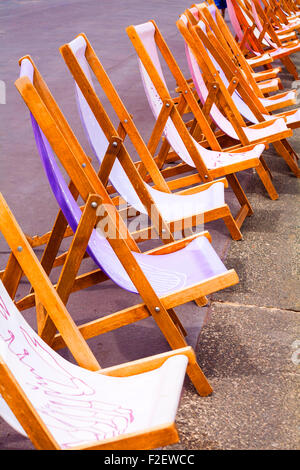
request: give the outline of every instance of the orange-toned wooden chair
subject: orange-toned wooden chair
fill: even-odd
[[[227,225],[233,238],[240,239],[241,234],[230,212],[229,208],[224,202],[224,185],[228,182],[223,180],[213,183],[208,183],[194,186],[202,180],[198,174],[174,178],[174,167],[160,171],[155,159],[160,159],[159,153],[155,158],[155,153],[161,137],[161,130],[155,127],[147,146],[143,140],[133,120],[109,78],[96,54],[87,38],[84,34],[80,34],[71,42],[62,46],[60,50],[69,69],[74,76],[77,102],[83,126],[87,134],[88,139],[103,170],[121,196],[142,212],[141,206],[132,195],[130,176],[133,171],[133,165],[123,164],[123,169],[117,167],[117,163],[105,171],[107,163],[104,159],[103,141],[111,139],[116,132],[106,114],[104,118],[103,107],[94,87],[91,72],[96,78],[110,102],[124,130],[124,141],[127,134],[140,157],[140,163],[134,177],[136,179],[143,175],[146,179],[144,191],[149,192],[165,220],[178,226],[183,216],[200,220],[204,223],[221,217]],[[154,187],[147,184],[150,179],[154,182]],[[172,178],[167,181],[168,170],[171,174]],[[194,187],[184,190],[180,189],[192,185]],[[170,101],[168,107],[172,108],[174,102]],[[166,107],[166,117],[171,110]],[[173,194],[170,189],[178,191]]]
[[[177,25],[185,40],[187,45],[186,49],[188,62],[193,76],[193,81],[197,89],[198,96],[204,101],[208,93],[208,90],[215,81],[220,88],[219,96],[214,100],[214,104],[210,109],[213,119],[217,121],[218,125],[233,136],[233,132],[239,133],[242,129],[246,135],[253,126],[253,125],[245,127],[245,120],[237,106],[237,99],[241,106],[248,106],[243,99],[250,100],[246,88],[250,89],[236,67],[231,70],[226,69],[229,74],[233,74],[230,83],[224,82],[223,78],[220,74],[215,62],[212,60],[207,51],[207,40],[205,46],[202,41],[203,37],[203,31],[201,25],[192,26],[184,15],[179,19]],[[255,126],[263,126],[266,141],[272,143],[276,151],[286,162],[295,175],[299,176],[299,171],[297,163],[297,155],[292,148],[286,138],[292,135],[285,132],[271,135],[272,126],[278,126],[280,122],[286,126],[287,116],[279,116],[276,120],[276,115],[271,117],[262,114],[263,109],[262,104],[258,99],[257,103],[251,103],[252,116],[260,123]],[[242,96],[236,94],[236,88],[239,84],[239,80],[244,83],[244,87],[240,89]],[[225,123],[221,113],[223,108],[228,120]],[[222,61],[222,67],[226,68],[227,64],[218,56],[218,60]],[[226,105],[231,108],[227,111],[222,101],[226,99]],[[297,113],[291,112],[296,114],[291,116],[291,118],[295,117],[297,123]]]
[[[275,30],[276,34],[280,36],[284,36],[292,31],[299,30],[300,26],[299,18],[296,16],[290,17],[284,12],[283,5],[281,2],[273,0],[261,0],[258,6],[256,1],[254,2],[256,11],[252,10],[253,17],[256,13],[260,16],[259,22],[267,17],[272,26]],[[248,7],[250,6],[248,2]]]
[[[272,67],[268,69],[255,72],[249,63],[227,24],[222,16],[219,12],[214,3],[210,4],[206,2],[202,3],[193,5],[185,12],[192,24],[196,24],[199,20],[201,14],[201,19],[205,19],[220,43],[226,51],[229,56],[242,70],[250,84],[257,89],[258,96],[262,96],[278,89],[284,89],[278,75],[282,71],[281,67]]]
[[[175,79],[181,94],[181,99],[193,114],[197,125],[188,130],[177,108],[172,117],[173,127],[177,133],[178,139],[189,139],[189,147],[195,151],[191,155],[193,159],[189,164],[197,168],[199,160],[203,159],[203,149],[194,137],[198,126],[205,136],[211,148],[216,149],[219,144],[215,135],[211,136],[212,128],[206,129],[211,109],[215,106],[214,102],[217,95],[221,105],[224,109],[225,114],[220,114],[221,121],[216,124],[223,132],[235,141],[240,141],[239,148],[237,146],[235,155],[239,155],[233,169],[231,157],[223,161],[222,168],[211,168],[206,161],[207,175],[212,177],[217,176],[220,170],[225,173],[231,185],[237,182],[235,174],[233,183],[231,174],[253,166],[254,161],[244,161],[242,155],[243,149],[241,145],[248,145],[253,142],[276,143],[293,133],[286,126],[283,118],[257,124],[248,127],[236,107],[231,96],[235,87],[234,82],[228,90],[217,75],[217,71],[211,69],[211,75],[212,79],[209,85],[210,89],[202,108],[200,107],[154,21],[150,21],[141,25],[128,27],[127,32],[134,46],[139,57],[140,68],[149,103],[154,112],[156,119],[159,119],[159,111],[165,99],[170,99],[170,94],[163,76],[158,56],[157,48],[159,49]],[[269,176],[268,170],[262,157],[259,161],[256,154],[255,166],[271,198],[275,200],[278,196]],[[167,128],[169,142],[174,150],[177,142],[170,141],[171,134]],[[185,156],[177,144],[177,154],[184,160]],[[264,149],[260,147],[260,156]],[[211,63],[208,59],[208,68]],[[246,155],[251,156],[251,152]],[[187,31],[186,25],[183,25]]]
[[[202,23],[202,28],[197,28],[200,37],[206,49],[215,62],[214,63],[221,61],[224,69],[220,69],[220,74],[224,77],[225,71],[229,68],[232,74],[236,74],[239,81],[237,85],[236,92],[241,86],[245,89],[249,96],[245,95],[245,100],[250,107],[252,99],[258,108],[265,116],[270,112],[296,104],[297,90],[291,90],[264,98],[263,91],[256,82],[249,66],[245,60],[227,25],[215,6],[204,3],[186,11],[184,15],[188,16],[195,27],[201,18],[206,27]],[[293,128],[299,127],[299,111],[294,109],[286,114],[288,127]],[[197,15],[191,14],[192,10],[197,10]],[[247,119],[251,122],[251,119]]]

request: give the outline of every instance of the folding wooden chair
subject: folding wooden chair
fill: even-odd
[[[80,229],[81,235],[74,242],[74,248],[70,250],[68,266],[62,269],[68,272],[59,293],[62,299],[67,300],[72,291],[102,282],[109,278],[123,289],[140,295],[142,303],[79,326],[79,330],[85,339],[110,331],[147,317],[152,316],[171,347],[177,349],[187,346],[184,336],[185,331],[173,308],[186,302],[203,298],[208,294],[234,284],[239,280],[234,270],[227,270],[209,242],[209,233],[197,234],[156,248],[143,254],[132,237],[79,143],[76,139],[64,117],[35,68],[33,77],[24,75],[16,81],[16,86],[32,114],[33,127],[40,154],[54,195],[60,207],[60,218],[65,217],[65,225],[55,225],[41,262],[48,272],[53,268],[55,258],[66,224],[75,232]],[[78,193],[85,202],[90,194],[101,196],[102,204],[98,204],[97,214],[103,224],[94,229],[95,218],[90,214],[81,220],[81,211],[76,200]],[[40,320],[39,332],[55,350],[64,346],[63,338],[57,333],[47,313]],[[187,372],[200,395],[207,395],[212,391],[197,362],[188,364]],[[99,267],[92,272],[77,276],[78,270],[86,252]],[[54,152],[73,183],[68,187],[54,156]],[[27,306],[31,305],[32,296],[24,300]],[[105,233],[106,225],[110,229]]]
[[[209,117],[210,110],[215,108],[214,97],[219,89],[223,91],[224,85],[215,74],[211,88],[212,92],[202,111],[166,44],[154,21],[150,21],[141,25],[128,27],[127,32],[138,54],[141,74],[148,100],[156,118],[158,119],[162,104],[167,99],[171,99],[163,76],[157,50],[159,48],[176,81],[181,92],[181,98],[189,107],[194,116],[201,131],[206,132],[204,125],[208,123],[205,116]],[[177,109],[172,116],[172,134],[169,129],[164,131],[171,146],[182,159],[191,166],[198,168],[198,161],[206,157],[205,161],[207,172],[210,176],[217,176],[220,170],[227,175],[230,184],[238,183],[235,174],[233,182],[231,174],[247,168],[255,167],[271,198],[275,200],[278,196],[270,178],[267,167],[261,156],[264,147],[254,147],[252,152],[240,153],[243,149],[236,149],[236,153],[229,154],[225,152],[219,154],[222,158],[223,166],[215,169],[209,166],[209,161],[201,145],[193,138],[192,131],[187,129]],[[255,142],[274,142],[291,135],[291,130],[287,129],[283,118],[272,121],[263,122],[256,125],[247,127],[244,121],[235,106],[229,92],[225,88],[224,97],[220,96],[222,103],[234,124],[233,126],[220,112],[221,122],[217,123],[218,127],[227,135],[236,140],[240,140],[243,145],[249,145],[250,141]],[[188,161],[186,154],[178,144],[184,140],[188,143],[193,150]],[[207,141],[212,148],[216,148],[216,136],[214,135],[215,141],[209,134],[205,134]],[[243,215],[247,214],[247,201],[243,199]],[[245,160],[243,156],[255,157],[253,160]]]
[[[257,9],[252,0],[240,0],[240,5],[247,14],[244,15],[249,25],[253,19],[255,23],[254,34],[264,45],[273,45],[269,42],[270,38],[270,35],[275,38],[280,35],[280,39],[284,44],[297,39],[297,35],[294,31],[299,28],[298,20],[288,27],[281,24],[279,18],[275,16],[280,11],[275,5],[275,1],[272,6],[267,0],[266,3],[268,6],[265,10],[263,7],[263,3],[259,4],[259,8]],[[256,27],[262,35],[258,37]]]
[[[200,19],[208,21],[210,27],[222,46],[226,51],[228,56],[242,69],[250,85],[256,88],[257,96],[262,97],[266,94],[279,89],[284,89],[278,75],[282,71],[281,67],[273,67],[266,70],[255,72],[248,62],[226,23],[214,4],[205,3],[195,4],[185,12],[189,15],[188,19],[192,24],[196,24]]]
[[[244,0],[244,4],[251,13],[258,29],[261,33],[265,30],[265,36],[268,41],[269,45],[273,47],[278,47],[277,41],[281,41],[281,45],[287,44],[292,41],[295,45],[298,41],[299,43],[295,30],[299,29],[300,25],[299,21],[298,21],[288,26],[282,26],[278,20],[276,26],[274,23],[273,9],[270,5],[265,11],[260,3],[255,0],[249,0],[251,1]]]
[[[269,114],[269,110],[277,109],[277,107],[294,101],[294,94],[287,93],[277,96],[275,95],[269,98],[261,97],[257,96],[257,90],[253,84],[251,86],[239,67],[237,67],[234,61],[228,56],[227,51],[212,32],[209,27],[211,23],[200,21],[193,28],[197,33],[209,58],[213,64],[225,86],[228,88],[230,83],[236,82],[235,88],[231,96],[240,114],[250,123],[256,123],[264,121],[272,120],[276,117],[285,119],[287,126],[293,129],[300,127],[300,110],[296,109],[290,111],[277,114]],[[296,176],[300,176],[300,172],[297,164],[298,156],[287,141],[283,141],[286,150],[282,155],[292,171]],[[207,18],[209,14],[208,8],[203,19]],[[211,12],[217,13],[212,5],[210,8]],[[204,7],[201,11],[206,11]],[[275,144],[275,147],[279,144]]]
[[[195,360],[193,351],[189,347],[104,369],[100,366],[71,318],[57,292],[51,283],[1,194],[0,195],[0,229],[12,251],[0,287],[0,416],[17,431],[30,439],[37,449],[149,449],[177,442],[178,436],[174,422],[187,365]],[[25,274],[32,285],[36,295],[45,307],[80,366],[70,363],[57,353],[31,328],[15,305],[13,298],[20,276]],[[101,198],[90,195],[88,205]]]
[[[281,117],[271,116],[266,120],[267,114],[261,114],[264,109],[259,101],[251,103],[251,116],[249,112],[247,118],[256,119],[260,123],[246,127],[245,121],[236,104],[235,100],[239,102],[240,107],[243,107],[243,112],[248,112],[249,110],[242,98],[247,99],[249,103],[251,98],[248,95],[249,87],[237,68],[233,68],[233,75],[229,83],[224,83],[215,64],[211,59],[201,39],[204,37],[201,25],[191,26],[184,14],[177,22],[178,28],[182,34],[186,42],[186,50],[187,58],[195,87],[196,87],[199,98],[205,103],[213,86],[217,83],[218,89],[218,95],[214,94],[212,105],[210,107],[210,114],[212,118],[222,130],[233,138],[240,137],[241,141],[247,140],[253,138],[252,132],[258,133],[260,132],[265,135],[265,141],[272,143],[276,151],[286,162],[295,175],[299,177],[299,171],[297,161],[298,157],[286,139],[291,135],[284,131],[286,116]],[[240,81],[244,83],[244,88],[239,90],[242,95],[242,97],[234,93]],[[278,134],[271,133],[273,126],[278,126]],[[224,67],[227,67],[218,54],[218,58]],[[283,131],[281,134],[280,130],[280,126]]]
[[[74,77],[77,101],[83,126],[95,155],[101,166],[101,170],[105,175],[106,182],[109,179],[122,198],[126,201],[140,213],[145,213],[145,208],[141,203],[140,199],[131,182],[132,179],[136,180],[143,175],[149,175],[156,187],[151,186],[146,182],[144,186],[144,192],[150,195],[165,221],[172,226],[186,228],[197,223],[197,219],[202,223],[222,218],[234,239],[240,239],[242,235],[232,216],[229,208],[224,199],[224,188],[227,184],[226,180],[194,186],[197,182],[201,182],[201,178],[196,174],[178,178],[173,178],[168,183],[163,176],[166,172],[160,172],[155,160],[155,154],[160,135],[155,128],[147,147],[138,131],[131,116],[119,96],[87,38],[84,34],[80,34],[73,41],[61,47],[61,52],[69,69]],[[122,138],[128,135],[141,159],[139,166],[139,171],[131,164],[124,163],[123,168],[118,160],[112,165],[111,161],[105,160],[105,152],[109,142],[113,139],[117,132],[104,110],[94,88],[90,71],[93,71],[99,83],[109,100],[124,130]],[[171,188],[176,190],[194,184],[191,188],[172,193]]]
[[[255,55],[255,52],[261,53],[266,51],[274,60],[279,59],[288,71],[294,78],[296,81],[299,77],[296,67],[289,56],[294,53],[300,50],[300,46],[299,41],[292,41],[283,44],[273,29],[272,40],[275,44],[271,44],[269,40],[264,27],[262,31],[260,32],[251,13],[243,4],[240,0],[228,0],[228,11],[231,23],[237,36],[241,43],[242,49],[244,46],[248,49]],[[270,35],[270,28],[268,32]],[[276,42],[274,40],[276,35]]]
[[[245,47],[245,42],[246,38],[245,36],[243,43],[242,40],[239,44],[248,63],[253,69],[263,66],[267,70],[272,70],[273,66],[272,67],[273,58],[269,54],[265,52],[261,53],[255,51],[255,53],[246,48]],[[230,12],[230,21],[234,21],[234,30],[236,35],[235,37],[236,41],[240,36],[236,32],[238,29],[242,38],[243,34],[238,21],[237,21],[235,13],[230,11],[231,5],[227,5],[228,9],[228,12]],[[207,4],[211,5],[215,5],[214,0],[207,0]],[[197,6],[200,4],[196,4]]]
[[[288,20],[287,16],[284,12],[279,2],[272,0],[261,0],[258,4],[255,0],[255,8],[253,8],[251,0],[252,13],[257,25],[261,24],[261,20],[267,17],[272,26],[275,30],[276,34],[284,38],[286,34],[291,32],[300,28],[300,22],[298,17],[294,17]],[[249,2],[248,7],[249,9]]]

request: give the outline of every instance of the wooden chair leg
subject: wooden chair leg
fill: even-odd
[[[2,277],[2,281],[8,293],[12,299],[14,299],[21,279],[23,274],[23,272],[18,262],[13,253],[11,253],[8,260],[7,264]]]
[[[43,329],[47,316],[47,312],[45,308],[41,302],[40,302],[39,298],[35,295],[35,305],[37,324],[37,331],[40,337],[43,333]]]
[[[269,168],[266,163],[265,159],[261,156],[260,159],[261,162],[264,167],[264,168],[268,173],[272,181],[273,179],[273,177]]]
[[[66,220],[61,210],[60,210],[55,221],[49,240],[46,246],[43,254],[41,259],[41,263],[48,277],[54,265],[54,262],[64,237],[65,232],[68,225]]]
[[[256,171],[260,178],[263,184],[271,199],[274,200],[278,199],[278,194],[272,182],[268,172],[265,169],[262,163],[256,167]]]
[[[168,309],[168,311],[172,319],[181,333],[185,338],[187,335],[187,333],[181,322],[177,316],[174,310],[172,309]]]
[[[172,349],[176,349],[188,346],[181,332],[178,329],[171,316],[166,309],[162,308],[159,313],[151,313],[158,326],[168,342]],[[209,383],[196,360],[195,358],[194,362],[190,362],[187,368],[187,373],[200,396],[206,396],[212,394],[212,388]]]

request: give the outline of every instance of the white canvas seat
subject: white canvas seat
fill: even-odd
[[[269,53],[263,53],[261,54],[254,51],[252,52],[258,56],[254,57],[246,58],[247,61],[250,66],[254,68],[254,67],[258,67],[272,62],[274,60],[273,59]]]

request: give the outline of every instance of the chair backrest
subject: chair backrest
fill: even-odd
[[[247,7],[239,2],[239,0],[228,0],[228,11],[232,25],[240,41],[242,41],[248,27],[251,31],[256,40],[260,39],[263,46],[269,47],[270,45],[265,34],[263,38],[260,38],[260,34],[261,32],[257,26],[253,17],[251,13]],[[255,45],[249,36],[248,37],[245,46],[251,51],[256,53]]]
[[[182,74],[154,21],[149,22],[135,26],[130,26],[126,30],[138,55],[138,59],[141,76],[147,98],[151,109],[157,120],[165,100],[170,100],[171,96],[166,83],[163,73],[158,53],[157,40],[159,36],[159,48],[168,66],[176,81],[178,76],[180,81],[182,78]],[[197,143],[188,131],[179,113],[175,110],[173,115],[167,121],[164,131],[166,138],[171,146],[184,162],[191,166],[196,166],[201,176],[207,174],[207,168],[211,167],[214,154],[207,149]],[[203,130],[202,124],[209,127],[209,134],[213,133],[202,113],[201,114],[200,121],[198,121],[199,127]],[[214,149],[221,150],[214,136],[211,141]],[[186,94],[188,86],[184,79]],[[200,109],[195,100],[197,108],[194,113]],[[203,131],[208,140],[207,134]]]
[[[246,60],[244,55],[233,35],[229,27],[215,5],[215,4],[208,5],[204,4],[197,4],[198,9],[199,7],[198,21],[200,13],[202,18],[205,17],[217,38],[226,50],[228,55],[238,64],[242,67],[243,72],[246,74],[247,80],[259,98],[264,96],[257,84],[252,74],[253,70]]]
[[[65,217],[73,232],[76,231],[81,215],[80,207],[72,195],[57,163],[51,147],[32,114],[31,118],[34,135],[39,154],[42,162],[52,191]],[[89,255],[100,268],[113,280],[122,287],[133,292],[137,292],[124,269],[110,245],[105,235],[101,233],[99,229],[93,229],[91,237],[88,243],[87,251]],[[31,62],[27,59],[23,59],[21,63],[20,77],[27,76],[33,83],[34,68]]]
[[[264,23],[263,25],[260,18],[260,14],[261,15],[263,22],[269,26],[265,32],[264,37],[265,41],[272,47],[276,48],[280,45],[280,41],[278,39],[272,26],[269,22],[269,20],[266,15],[264,11],[259,7],[261,6],[252,0],[250,0],[251,9],[253,17],[254,20],[258,30],[262,32],[264,28]],[[275,40],[277,42],[274,42],[274,38]]]
[[[97,194],[101,197],[104,204],[113,208],[113,204],[105,188],[92,165],[90,160],[86,155],[61,111],[42,77],[30,56],[26,56],[20,60],[20,65],[24,63],[24,74],[21,69],[22,76],[14,83],[46,138],[53,152],[58,158],[83,200],[86,201],[90,194]],[[136,243],[130,235],[124,222],[116,212],[116,219],[118,223],[118,229],[130,248],[135,251],[140,251]],[[30,62],[33,70],[29,70],[28,62]]]
[[[238,39],[242,42],[244,35],[241,24],[240,23],[238,19],[237,14],[235,10],[234,5],[231,0],[227,0],[227,8],[231,24]],[[250,48],[250,47],[247,42],[246,47]]]
[[[145,48],[151,60],[153,66],[159,75],[161,81],[165,89],[165,95],[168,99],[171,98],[169,92],[163,73],[154,37],[155,31],[154,23],[148,22],[134,27]],[[143,84],[149,105],[156,119],[158,118],[163,105],[163,101],[161,96],[158,92],[140,58],[138,60],[139,68]],[[184,162],[194,167],[193,161],[182,139],[171,118],[168,118],[166,125],[164,129],[164,134],[171,146]]]

